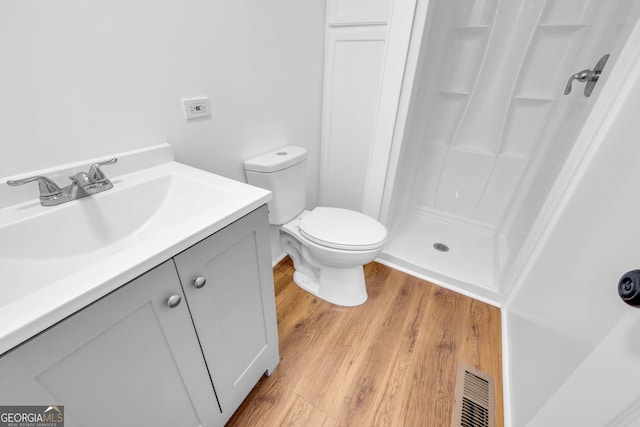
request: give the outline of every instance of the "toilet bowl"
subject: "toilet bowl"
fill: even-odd
[[[294,282],[303,289],[329,302],[344,306],[357,306],[367,301],[367,293],[363,265],[374,260],[381,251],[387,236],[387,229],[377,221],[361,213],[352,210],[332,207],[317,207],[312,210],[304,210],[306,190],[304,168],[307,150],[294,146],[287,146],[247,160],[243,164],[248,183],[272,191],[273,198],[269,203],[269,220],[271,224],[280,226],[280,243],[282,248],[292,259],[294,266]]]
[[[368,297],[364,275],[363,265],[373,261],[381,251],[386,238],[386,229],[378,222],[358,212],[337,208],[318,207],[311,211],[304,211],[291,221],[280,227],[280,240],[282,248],[292,259],[295,271],[293,279],[296,284],[307,291],[329,302],[344,306],[355,306],[364,303]]]

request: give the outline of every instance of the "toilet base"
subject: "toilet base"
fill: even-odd
[[[334,304],[344,306],[356,306],[365,303],[368,297],[364,275],[363,267],[359,266],[347,268],[338,268],[323,266],[320,270],[317,278],[303,273],[297,270],[294,273],[293,278],[295,283],[304,290],[322,299]]]

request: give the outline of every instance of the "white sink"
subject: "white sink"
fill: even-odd
[[[10,245],[0,247],[0,258],[36,261],[47,260],[56,261],[61,258],[80,256],[87,256],[93,251],[111,249],[119,242],[136,238],[141,233],[149,232],[170,224],[169,220],[183,221],[187,218],[190,206],[204,199],[210,200],[214,197],[223,202],[231,197],[228,193],[221,191],[215,192],[210,188],[204,187],[202,183],[175,174],[160,176],[149,180],[143,181],[133,179],[115,180],[115,191],[109,191],[54,207],[29,206],[18,212],[20,218],[13,222],[4,220],[0,215],[0,241],[14,242]]]
[[[0,303],[0,354],[10,348],[136,277],[262,205],[271,198],[267,191],[174,162],[167,163],[112,178],[114,188],[108,191],[53,207],[40,207],[35,187],[33,201],[0,209],[0,290],[3,297]]]

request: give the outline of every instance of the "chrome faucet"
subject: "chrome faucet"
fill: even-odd
[[[36,176],[18,180],[13,180],[7,181],[8,186],[16,186],[38,181],[40,193],[40,201],[42,206],[54,206],[111,189],[113,186],[112,182],[105,176],[99,167],[113,164],[117,162],[117,157],[104,162],[99,162],[90,166],[89,173],[79,172],[74,175],[69,177],[71,184],[61,189],[57,184],[47,177],[41,176]]]

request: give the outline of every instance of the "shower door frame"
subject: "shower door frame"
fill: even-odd
[[[363,212],[387,225],[392,190],[399,161],[399,156],[411,98],[411,89],[413,85],[422,41],[422,34],[426,23],[429,0],[392,0],[388,26],[387,41],[376,124],[363,197]],[[419,35],[419,43],[413,42]]]

